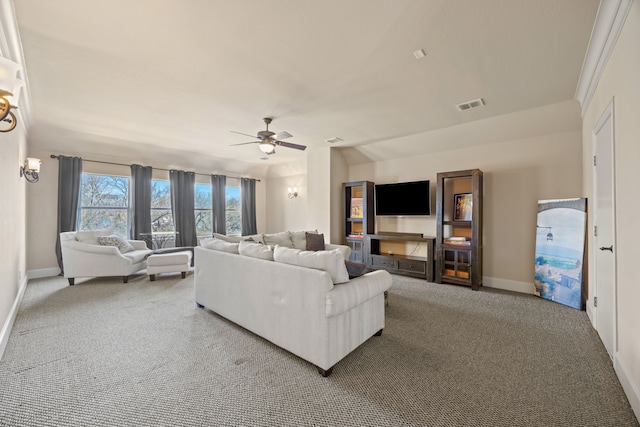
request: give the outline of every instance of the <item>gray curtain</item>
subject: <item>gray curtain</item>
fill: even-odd
[[[131,210],[132,214],[130,235],[133,240],[146,240],[148,248],[151,248],[151,239],[140,235],[140,233],[151,233],[151,214],[152,182],[152,167],[149,166],[145,167],[135,164],[131,164],[131,171],[132,182],[131,189]]]
[[[175,170],[170,170],[170,177],[171,206],[176,233],[175,244],[176,247],[189,246],[197,246],[197,241],[195,223],[194,198],[195,173]]]
[[[82,171],[82,159],[79,157],[69,157],[60,155],[58,158],[59,163],[58,176],[58,207],[56,247],[55,247],[58,264],[62,272],[64,271],[60,241],[60,232],[76,231]]]
[[[211,175],[212,197],[212,231],[215,233],[226,234],[226,176],[222,175]]]
[[[256,218],[255,189],[255,179],[245,178],[241,178],[241,217],[242,221],[241,230],[241,235],[252,235],[257,233]]]

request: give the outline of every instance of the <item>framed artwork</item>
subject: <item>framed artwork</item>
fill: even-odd
[[[538,210],[536,232],[534,294],[545,299],[559,303],[579,310],[585,307],[583,286],[584,260],[584,249],[586,238],[587,212],[586,198],[571,199],[543,200],[538,201]]]
[[[472,221],[472,193],[463,193],[461,194],[454,194],[454,221]]]

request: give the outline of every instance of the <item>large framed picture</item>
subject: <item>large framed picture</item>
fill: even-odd
[[[461,194],[454,194],[454,221],[472,221],[472,193],[463,193]]]

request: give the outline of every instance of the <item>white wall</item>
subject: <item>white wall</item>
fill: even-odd
[[[26,187],[39,184],[27,184],[26,180],[19,177],[19,168],[27,156],[27,148],[24,128],[19,120],[18,125],[13,131],[6,133],[0,133],[0,201],[0,239],[3,243],[2,255],[0,259],[0,356],[1,358],[16,312],[16,304],[27,283],[26,264]]]
[[[634,1],[623,28],[589,105],[583,117],[583,189],[588,198],[593,196],[593,170],[591,157],[593,150],[592,132],[598,120],[610,102],[614,97],[615,173],[616,220],[617,282],[617,332],[618,344],[614,356],[614,366],[637,417],[640,418],[640,334],[637,329],[640,324],[640,287],[638,283],[637,255],[638,217],[640,210],[640,200],[638,188],[640,181],[640,100],[640,50],[638,46],[640,39],[640,2]],[[595,280],[594,267],[591,261],[589,271],[589,293],[593,294]],[[593,205],[589,204],[590,230],[592,226]],[[588,246],[594,251],[594,240],[590,232]],[[588,309],[597,315],[597,309],[590,300]],[[591,259],[596,259],[592,251]]]

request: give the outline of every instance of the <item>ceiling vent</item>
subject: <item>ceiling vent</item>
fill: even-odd
[[[326,140],[324,141],[331,144],[343,141],[342,139],[338,137],[334,137]]]
[[[463,111],[478,107],[484,106],[486,105],[483,99],[481,98],[475,100],[469,101],[456,105],[456,107],[459,111]]]

